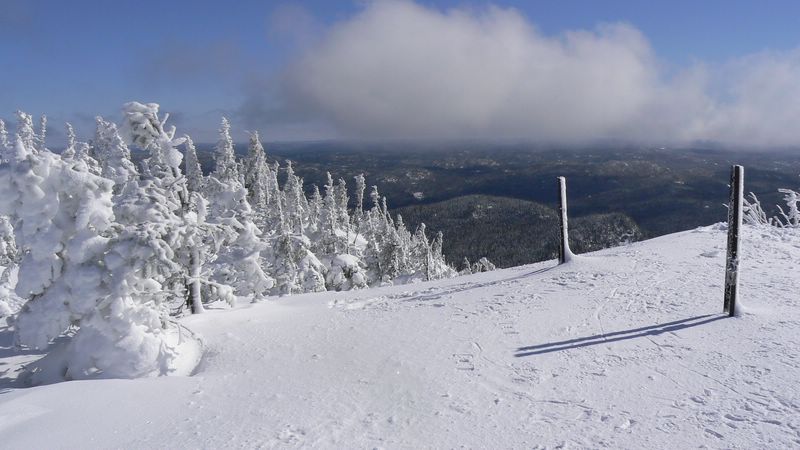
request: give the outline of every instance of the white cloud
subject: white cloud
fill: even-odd
[[[786,146],[800,144],[800,50],[785,52],[765,52],[740,58],[722,66],[714,78],[716,85],[722,89],[703,123],[704,127],[697,131],[698,135],[714,140],[751,143],[767,146]]]
[[[556,36],[544,36],[525,17],[511,9],[489,7],[480,11],[461,9],[442,11],[403,1],[368,2],[360,13],[335,25],[285,71],[280,98],[296,112],[330,122],[342,136],[367,137],[445,137],[530,138],[540,140],[574,142],[604,138],[669,141],[714,140],[736,144],[785,145],[800,144],[800,133],[794,132],[800,119],[800,51],[754,55],[716,67],[696,66],[667,77],[648,41],[636,28],[626,24],[604,24],[591,31],[569,31]]]

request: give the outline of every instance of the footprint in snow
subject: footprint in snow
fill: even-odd
[[[454,354],[453,357],[456,363],[456,369],[464,371],[475,371],[474,359],[474,355],[467,353],[462,353],[460,354]]]

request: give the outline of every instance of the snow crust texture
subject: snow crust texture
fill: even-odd
[[[205,354],[194,377],[77,381],[25,389],[15,388],[13,373],[37,354],[18,355],[9,351],[8,330],[0,326],[0,448],[543,448],[795,448],[800,446],[800,334],[800,237],[796,231],[745,227],[741,268],[741,316],[729,319],[722,314],[725,231],[715,226],[576,257],[560,267],[551,262],[418,284],[357,291],[307,294],[229,309],[212,310],[183,319],[181,323],[204,338]]]

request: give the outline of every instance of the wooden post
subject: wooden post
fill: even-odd
[[[726,264],[724,306],[724,312],[728,313],[731,317],[735,315],[738,290],[738,271],[740,254],[739,253],[740,231],[742,223],[743,211],[743,192],[744,170],[742,166],[738,165],[734,165],[731,169],[730,194],[729,200],[728,223],[728,230]]]
[[[562,264],[570,260],[572,254],[569,247],[568,234],[567,198],[566,193],[566,182],[565,177],[558,177],[559,190],[560,194],[559,201],[560,238],[559,249],[559,264]]]

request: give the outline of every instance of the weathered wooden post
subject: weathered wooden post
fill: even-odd
[[[558,177],[559,189],[560,193],[559,204],[560,228],[559,259],[559,264],[563,264],[571,259],[572,253],[569,247],[568,234],[567,198],[566,193],[566,182],[565,177]]]
[[[743,211],[743,185],[744,171],[743,166],[735,165],[731,168],[730,191],[728,217],[728,229],[725,282],[724,312],[728,313],[731,317],[735,315],[738,290],[738,278],[740,231],[742,223]]]

